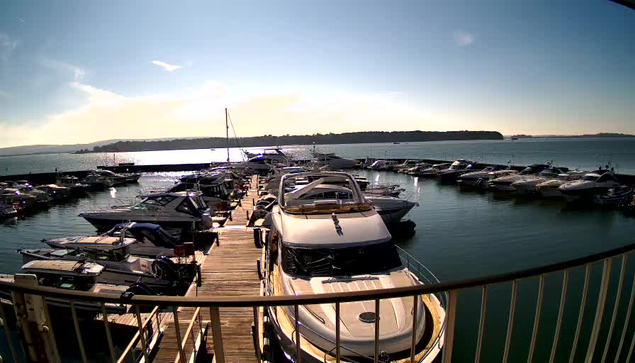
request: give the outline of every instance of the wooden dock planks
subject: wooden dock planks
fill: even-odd
[[[201,267],[202,285],[199,289],[193,285],[185,296],[256,296],[260,294],[260,286],[256,266],[256,260],[261,257],[261,250],[254,246],[252,229],[243,228],[247,223],[247,211],[251,214],[253,207],[252,200],[257,198],[257,183],[254,177],[248,194],[242,201],[242,206],[237,207],[232,214],[233,220],[226,223],[226,229],[221,230],[219,244],[213,246]],[[251,328],[253,317],[253,308],[220,308],[221,324],[225,362],[243,362],[248,363],[257,362]],[[153,362],[174,362],[178,352],[175,324],[171,323],[165,331],[156,355]],[[178,313],[180,335],[183,337],[196,308],[179,308]],[[197,337],[190,337],[185,348],[186,363],[190,358],[193,351],[192,339]],[[210,310],[205,308],[200,311],[204,322],[210,321]],[[210,328],[207,344],[208,351],[213,351],[213,341]]]

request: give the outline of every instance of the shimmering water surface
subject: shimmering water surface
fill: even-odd
[[[513,141],[508,140],[454,141],[403,143],[398,144],[388,143],[316,146],[320,152],[335,152],[345,158],[420,158],[450,160],[460,158],[470,159],[481,162],[498,163],[504,164],[508,162],[519,165],[551,161],[558,165],[586,170],[596,168],[609,162],[620,172],[635,174],[635,138],[557,138],[549,139],[538,138]],[[10,157],[0,157],[0,175],[20,174],[25,173],[83,170],[94,168],[98,165],[111,165],[122,162],[133,162],[139,164],[164,164],[222,162],[227,159],[226,149],[198,149],[191,150],[136,152],[110,154],[106,153],[29,155]],[[296,158],[310,159],[311,146],[285,146],[283,150]],[[238,149],[234,148],[230,150],[231,161],[241,161],[244,154]],[[249,151],[261,151],[263,148],[250,148]]]
[[[632,243],[635,235],[635,219],[616,211],[569,204],[565,202],[461,189],[454,185],[443,185],[433,180],[423,180],[403,174],[361,171],[371,181],[398,183],[407,190],[405,194],[421,204],[407,216],[417,223],[416,235],[397,242],[422,262],[443,282],[512,271],[570,259]],[[549,140],[416,143],[412,144],[332,145],[319,150],[336,152],[345,157],[442,158],[447,159],[462,157],[495,162],[505,162],[513,157],[514,163],[523,164],[553,160],[560,165],[589,169],[610,160],[623,172],[635,173],[635,140],[589,140],[571,139],[567,140]],[[0,272],[18,272],[22,260],[15,249],[44,247],[40,239],[94,233],[94,228],[77,214],[83,211],[110,206],[129,201],[141,192],[171,186],[181,173],[144,174],[138,185],[131,185],[93,194],[89,197],[58,205],[16,221],[0,223]],[[68,155],[64,154],[0,158],[0,170],[8,169],[10,173],[48,171],[57,167],[61,170],[82,170],[113,161],[113,154]],[[501,360],[509,310],[510,283],[490,288],[483,353],[485,362]],[[480,291],[469,291],[460,295],[455,345],[455,361],[473,361],[480,308]],[[537,278],[520,284],[510,362],[526,360],[535,310]],[[559,301],[562,275],[553,275],[546,278],[543,310],[535,361],[548,361]],[[226,158],[225,150],[190,150],[117,154],[117,161],[132,161],[145,164],[220,161]],[[556,361],[564,360],[570,350],[579,307],[583,270],[575,269],[572,274],[561,340]],[[585,354],[597,297],[601,266],[594,266],[578,360]],[[626,289],[617,325],[618,330],[623,326],[628,295],[633,278],[630,273],[625,282]],[[310,147],[294,147],[290,151],[300,156],[307,153]],[[231,156],[238,158],[241,151],[234,149]],[[614,283],[609,290],[609,296],[615,296]],[[604,347],[603,337],[597,348],[601,351]],[[620,266],[613,266],[613,274],[617,274]],[[635,268],[634,263],[629,263],[629,272]],[[601,327],[607,329],[609,317]],[[608,307],[614,304],[609,297]],[[611,308],[604,315],[610,316]]]

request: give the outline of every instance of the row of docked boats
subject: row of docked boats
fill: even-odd
[[[459,159],[451,163],[431,164],[419,162],[414,166],[408,167],[412,161],[407,161],[398,168],[392,170],[422,178],[436,178],[445,183],[457,183],[462,186],[474,187],[512,193],[540,195],[547,198],[563,198],[569,201],[588,201],[603,205],[612,204],[619,204],[631,199],[633,195],[633,188],[629,186],[624,186],[618,181],[613,169],[608,166],[592,171],[571,170],[565,167],[557,166],[552,163],[533,164],[521,170],[515,169],[509,166],[497,165],[480,165],[466,159]]]
[[[262,262],[258,265],[265,296],[292,296],[327,293],[342,293],[421,285],[425,281],[438,282],[434,276],[423,276],[421,272],[426,271],[396,246],[384,217],[379,212],[376,202],[363,191],[355,176],[341,172],[295,170],[263,183],[260,201],[270,209],[255,222],[261,232],[255,235],[258,246],[262,246]],[[417,297],[416,301],[411,297],[379,300],[379,312],[372,302],[304,305],[295,309],[284,307],[269,307],[266,312],[267,329],[269,336],[277,341],[285,357],[291,361],[318,362],[335,361],[337,343],[341,352],[341,362],[373,361],[375,351],[375,332],[379,331],[378,339],[380,362],[433,362],[443,345],[446,296],[434,294]],[[297,351],[296,336],[300,336],[300,350]],[[413,352],[412,347],[413,336],[416,343]],[[266,358],[275,362],[275,356]]]
[[[200,268],[195,258],[195,249],[208,249],[218,235],[209,228],[215,227],[213,213],[226,213],[234,204],[229,198],[242,197],[242,179],[234,174],[217,170],[185,176],[169,189],[140,196],[140,202],[127,206],[118,206],[101,213],[89,213],[82,216],[96,227],[102,234],[65,237],[41,240],[48,246],[41,248],[21,249],[17,251],[23,258],[22,274],[10,275],[0,275],[0,281],[11,282],[25,278],[33,278],[42,286],[98,293],[161,295],[183,295],[195,280],[200,283]],[[86,318],[102,312],[101,305],[87,302],[76,302],[76,310]],[[61,299],[46,299],[50,308],[62,311],[67,317],[69,307],[68,302]],[[210,198],[214,189],[210,180],[222,184],[224,200],[218,193],[215,199],[204,200],[203,195]],[[107,312],[111,314],[127,312],[128,307],[124,305],[106,304]],[[11,295],[0,291],[0,296],[10,301]],[[195,178],[202,182],[190,185]],[[220,179],[213,176],[223,174]]]
[[[191,247],[170,235],[158,225],[132,222],[118,225],[105,233],[95,236],[76,236],[41,240],[49,247],[43,248],[17,250],[23,260],[22,274],[33,275],[40,286],[51,287],[68,290],[104,293],[154,295],[181,295],[188,289],[192,281],[199,276],[199,268],[195,261],[181,256],[192,255],[183,250]],[[79,302],[76,305],[78,312],[85,316],[93,315],[101,313],[101,305],[97,303]],[[52,298],[48,298],[49,308],[66,310],[69,308],[68,301]],[[106,306],[109,313],[125,313],[129,307],[111,304]],[[25,276],[20,275],[2,274],[0,278],[1,282],[13,282]],[[11,295],[6,291],[0,291],[0,296],[10,301]]]
[[[137,174],[120,175],[107,170],[92,170],[82,179],[75,176],[65,175],[58,175],[54,184],[33,185],[27,180],[19,180],[15,181],[7,180],[0,182],[0,220],[13,218],[29,211],[67,201],[71,199],[86,196],[88,191],[97,191],[127,183],[137,183],[141,175]]]

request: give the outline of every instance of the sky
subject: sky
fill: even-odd
[[[635,68],[635,11],[609,1],[544,1],[540,0],[426,1],[325,0],[317,1],[70,1],[0,0],[0,147],[36,144],[75,144],[110,139],[137,139],[224,136],[224,107],[228,108],[237,136],[279,135],[359,131],[434,130],[495,130],[505,134],[575,134],[605,132],[635,133]]]

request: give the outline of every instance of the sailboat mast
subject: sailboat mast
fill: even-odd
[[[227,108],[225,108],[225,112],[226,130],[226,137],[227,155],[227,163],[231,162],[230,161],[229,141],[229,133],[228,116],[228,112]]]

